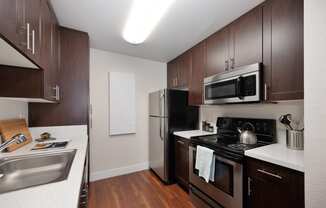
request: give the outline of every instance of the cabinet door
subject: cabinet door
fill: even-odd
[[[176,87],[177,85],[177,73],[178,75],[177,68],[177,64],[176,60],[174,60],[170,61],[167,65],[167,85],[169,89],[172,89]]]
[[[7,40],[12,44],[18,48],[24,49],[26,46],[26,38],[25,31],[26,29],[23,21],[23,17],[24,1],[22,0],[1,0],[0,3],[0,36],[4,37]]]
[[[192,50],[192,67],[191,74],[189,82],[189,102],[188,100],[189,105],[201,105],[203,100],[203,80],[206,62],[205,51],[206,53],[206,42],[204,41],[195,46]]]
[[[228,49],[229,45],[229,28],[226,27],[209,37],[208,38],[206,44],[207,42],[207,61],[205,73],[205,77],[208,77],[225,71],[228,70],[228,61],[229,53]]]
[[[251,180],[251,208],[276,208],[274,207],[281,208],[288,208],[292,207],[290,203],[289,205],[290,200],[288,198],[291,193],[289,191],[287,187],[281,184],[281,182],[275,181],[270,181],[265,179],[259,178],[254,178],[252,179]]]
[[[189,168],[188,146],[188,142],[180,138],[176,138],[175,143],[175,172],[176,178],[180,185],[181,185],[187,189],[188,189],[189,179]]]
[[[262,26],[262,7],[260,6],[242,16],[230,25],[230,49],[229,47],[230,52],[230,69],[234,69],[236,67],[253,64],[255,63],[262,62],[262,49],[263,51],[262,42],[262,37],[263,33]]]
[[[270,32],[270,36],[264,36],[264,57],[264,63],[268,77],[266,77],[266,87],[268,91],[265,97],[268,100],[276,101],[279,100],[284,100],[303,99],[303,88],[304,84],[303,75],[303,13],[303,0],[272,0],[267,2],[264,8],[264,29],[264,34]]]
[[[52,64],[53,42],[53,36],[52,38],[53,32],[53,24],[51,10],[47,2],[48,1],[42,1],[41,10],[41,61],[41,65],[43,69],[44,77],[44,97],[51,100],[54,100],[55,93],[54,88],[56,84],[55,76],[54,71]]]
[[[264,162],[259,160],[251,159],[247,159],[247,171],[249,178],[249,189],[248,194],[249,198],[249,207],[254,208],[262,208],[260,207],[269,208],[289,208],[293,207],[300,208],[304,208],[304,174],[300,172],[292,170],[272,164]]]
[[[177,87],[180,88],[187,88],[191,72],[191,55],[190,51],[187,51],[179,57],[178,58],[178,66],[177,64],[178,70],[178,74]]]
[[[25,0],[24,7],[25,18],[26,30],[27,38],[29,39],[27,42],[27,46],[26,55],[31,58],[31,59],[37,63],[41,60],[40,57],[40,44],[42,35],[41,32],[40,28],[43,28],[40,24],[41,1],[42,0]]]

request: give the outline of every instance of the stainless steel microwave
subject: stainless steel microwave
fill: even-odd
[[[204,79],[204,104],[220,104],[235,103],[239,103],[260,102],[262,97],[261,93],[262,79],[262,64],[257,63],[255,64],[249,65],[237,68],[235,70],[212,76]]]

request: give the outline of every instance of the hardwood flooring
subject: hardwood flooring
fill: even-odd
[[[126,175],[98,181],[90,183],[89,208],[195,208],[191,202],[188,194],[176,184],[170,185],[165,185],[150,171],[147,170]]]

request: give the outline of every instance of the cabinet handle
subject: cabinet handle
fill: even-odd
[[[235,59],[233,58],[230,59],[231,65],[231,69],[234,69],[235,67]]]
[[[32,49],[30,47],[30,36],[29,38],[30,34],[30,25],[28,22],[26,25],[27,31],[26,35],[27,33],[27,50],[28,50]]]
[[[251,184],[252,180],[249,176],[248,179],[248,196],[251,196],[252,194]]]
[[[264,100],[267,101],[268,99],[268,86],[265,82],[264,87]]]
[[[225,62],[225,71],[228,71],[229,69],[229,61],[227,59]]]
[[[60,87],[57,85],[52,89],[55,90],[55,95],[52,97],[55,98],[55,100],[59,101],[60,99]]]
[[[35,30],[32,30],[32,54],[35,54]]]
[[[263,174],[274,177],[275,178],[282,179],[282,176],[275,174],[269,172],[261,169],[257,169],[257,171]]]
[[[177,140],[178,143],[182,145],[186,144],[182,141],[178,140]]]

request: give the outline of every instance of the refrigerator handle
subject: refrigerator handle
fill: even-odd
[[[160,107],[159,105],[160,112],[160,116],[162,116],[162,110],[164,111],[163,108],[164,108],[165,98],[164,92],[162,93],[160,93],[160,101],[159,103]],[[164,140],[164,125],[163,127],[163,131],[162,130],[162,117],[160,119],[160,136],[161,140]],[[163,133],[163,137],[162,135],[162,131]]]

